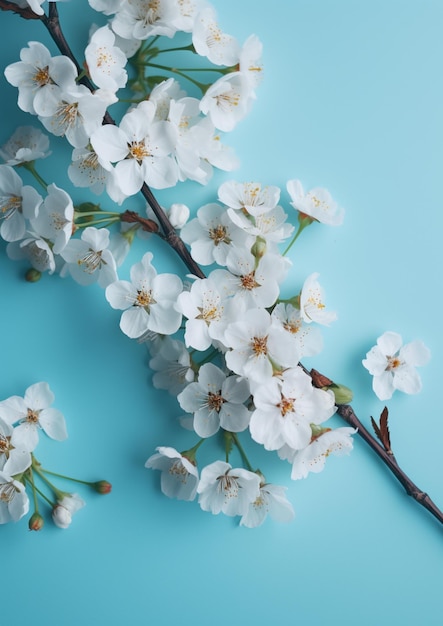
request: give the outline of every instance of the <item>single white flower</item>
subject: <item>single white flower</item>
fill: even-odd
[[[4,471],[0,471],[0,525],[12,521],[17,521],[23,517],[29,510],[29,501],[24,485],[20,482],[15,480]]]
[[[32,452],[38,444],[38,432],[41,428],[50,438],[61,441],[67,438],[67,431],[64,416],[60,411],[50,406],[54,400],[54,395],[46,382],[40,382],[32,385],[26,389],[24,397],[12,396],[0,403],[0,416],[3,420],[11,425],[18,424],[14,430],[14,442],[23,449]]]
[[[306,478],[309,472],[318,473],[323,470],[327,457],[331,455],[342,456],[350,453],[353,447],[353,441],[351,436],[357,432],[354,428],[347,427],[332,429],[327,429],[321,434],[312,438],[312,440],[306,448],[296,451],[287,450],[279,453],[280,458],[287,458],[292,464],[291,478],[294,480]]]
[[[176,305],[176,309],[187,318],[185,334],[185,343],[187,347],[192,347],[200,351],[206,350],[212,343],[213,339],[220,339],[224,329],[225,325],[223,318],[225,311],[225,305],[215,283],[208,278],[204,279],[196,279],[193,283],[189,291],[183,291],[178,297]]]
[[[24,449],[15,441],[14,434],[14,428],[0,417],[0,470],[12,477],[13,476],[22,473],[31,465],[31,455],[29,451]]]
[[[62,529],[67,529],[70,525],[72,521],[72,515],[85,506],[85,502],[77,494],[73,493],[74,494],[67,494],[60,499],[52,510],[52,518],[55,525]]]
[[[127,73],[125,68],[127,61],[126,55],[115,44],[115,36],[109,26],[103,26],[95,31],[92,36],[88,45],[85,50],[85,57],[91,79],[99,88],[108,89],[114,92],[126,85],[127,79]]]
[[[265,213],[275,208],[278,204],[280,197],[280,189],[275,186],[263,186],[257,182],[251,182],[239,183],[235,181],[227,181],[220,186],[218,190],[218,196],[220,201],[230,208],[243,212],[246,210],[251,216],[257,216]]]
[[[290,180],[287,184],[287,190],[292,200],[291,205],[300,212],[322,223],[336,226],[342,224],[344,217],[344,209],[340,207],[332,198],[328,190],[321,188],[314,188],[305,194],[300,180]]]
[[[128,196],[138,193],[144,182],[153,187],[159,189],[172,186],[177,182],[178,176],[177,167],[170,155],[174,147],[176,138],[174,127],[166,121],[154,121],[155,113],[155,104],[144,100],[123,117],[119,127],[109,124],[103,125],[92,134],[91,143],[99,158],[101,165],[106,169],[110,170],[115,162],[115,181],[123,193]]]
[[[167,390],[171,395],[176,396],[185,388],[187,384],[194,381],[195,376],[194,371],[191,366],[191,360],[189,352],[181,341],[175,340],[165,336],[162,340],[159,348],[155,353],[149,362],[149,367],[154,370],[153,381],[154,387]]]
[[[199,478],[198,471],[194,463],[189,460],[186,456],[181,454],[171,447],[157,447],[157,453],[151,456],[145,463],[145,467],[160,470],[161,472],[161,490],[167,497],[190,501],[195,499]]]
[[[128,39],[145,40],[149,37],[161,35],[171,37],[177,32],[176,22],[181,18],[179,7],[179,2],[172,0],[130,0],[130,2],[125,2],[116,14],[111,24],[114,31],[122,37]]]
[[[268,515],[277,522],[288,523],[294,519],[295,515],[292,505],[287,499],[285,494],[286,488],[281,486],[268,483],[260,484],[260,493],[258,497],[254,502],[250,503],[248,511],[243,515],[240,521],[240,525],[251,528],[259,526],[263,523]]]
[[[263,67],[261,59],[263,46],[257,35],[250,35],[241,48],[239,55],[239,68],[253,89],[257,88],[263,77]]]
[[[8,243],[6,250],[8,257],[13,260],[18,260],[27,259],[33,267],[41,272],[47,272],[51,274],[56,270],[56,261],[50,245],[41,236],[36,233],[26,231],[24,240]]]
[[[26,228],[26,219],[36,218],[42,199],[42,198],[32,186],[24,185],[20,177],[12,167],[5,165],[0,165],[0,234],[3,239],[8,242],[17,241],[24,237]]]
[[[240,248],[250,249],[254,241],[253,237],[236,227],[229,218],[225,208],[216,203],[210,203],[199,208],[196,217],[188,222],[182,229],[180,234],[184,242],[190,245],[192,255],[196,262],[202,265],[210,265],[215,262],[222,266],[226,266],[226,258],[233,244]]]
[[[225,356],[227,365],[232,371],[257,383],[262,383],[273,377],[274,367],[295,367],[299,360],[295,341],[282,330],[272,325],[271,315],[265,309],[250,309],[244,319],[229,324],[224,335],[224,342],[230,349]]]
[[[227,269],[214,270],[211,274],[211,279],[217,284],[223,298],[231,297],[237,302],[243,301],[246,309],[272,306],[278,298],[280,292],[279,285],[286,275],[289,265],[289,261],[280,255],[266,254],[257,261],[253,254],[249,251],[233,246],[227,255],[226,262]]]
[[[249,509],[249,505],[260,496],[260,478],[257,474],[241,468],[234,468],[228,463],[217,461],[203,468],[197,490],[199,497],[198,501],[203,510],[216,514],[222,512],[228,516],[245,515]]]
[[[8,82],[19,89],[18,102],[19,108],[28,113],[44,116],[48,98],[76,86],[77,70],[74,63],[67,57],[62,55],[52,57],[48,49],[41,42],[30,41],[27,48],[23,48],[20,53],[21,61],[8,65],[5,69],[5,75]]]
[[[120,280],[109,285],[106,289],[106,297],[112,308],[123,310],[120,323],[121,330],[130,338],[138,338],[148,331],[169,335],[175,333],[181,325],[181,314],[174,308],[174,304],[182,289],[182,283],[178,276],[171,274],[158,274],[151,263],[153,256],[149,251],[143,257],[141,261],[132,266],[130,272],[131,282]]]
[[[421,378],[415,368],[426,364],[430,358],[430,352],[423,342],[417,340],[404,345],[400,334],[388,331],[377,339],[377,345],[370,349],[362,363],[373,377],[373,390],[380,400],[390,399],[396,389],[408,394],[416,394],[421,390],[422,386]]]
[[[251,435],[254,440],[264,445],[267,450],[277,450],[286,444],[295,450],[303,449],[308,445],[311,439],[311,423],[319,424],[333,415],[336,409],[334,396],[332,392],[314,388],[310,377],[298,366],[287,370],[278,378],[274,377],[267,382],[254,389],[254,404],[256,408],[251,417],[250,428]]]
[[[71,237],[73,232],[74,210],[72,199],[67,192],[52,183],[47,188],[48,194],[40,207],[37,217],[31,220],[32,229],[39,235],[52,243],[52,252],[57,255],[63,250]]]
[[[320,328],[311,324],[307,324],[302,318],[300,310],[290,304],[278,303],[272,311],[272,322],[276,325],[292,335],[296,342],[297,346],[297,350],[300,358],[307,356],[313,356],[321,352],[323,345],[323,340]]]
[[[260,237],[266,244],[270,252],[279,253],[277,245],[281,243],[291,235],[294,230],[294,226],[287,222],[288,216],[279,204],[276,207],[254,217],[228,207],[227,212],[230,219],[236,226],[245,232],[255,237]]]
[[[105,169],[99,162],[98,156],[89,145],[81,148],[74,148],[72,155],[72,161],[68,168],[68,175],[72,183],[77,187],[88,187],[95,195],[100,195],[104,190],[109,178],[112,176],[112,172]]]
[[[315,322],[324,325],[328,325],[338,318],[335,312],[326,311],[326,306],[324,302],[324,294],[322,288],[317,280],[319,273],[313,273],[307,277],[303,285],[300,295],[300,311],[303,321],[307,323]]]
[[[215,434],[220,428],[232,432],[239,432],[245,430],[249,424],[250,412],[244,404],[250,395],[249,385],[247,381],[237,376],[228,376],[219,368],[211,363],[206,363],[199,368],[198,382],[192,382],[178,395],[177,399],[182,409],[188,413],[194,413],[194,430],[201,437],[209,437]]]
[[[255,97],[247,81],[241,72],[233,72],[221,77],[210,86],[205,93],[200,102],[200,109],[204,114],[209,116],[215,127],[224,132],[229,132],[234,129],[237,123],[247,115],[251,107],[252,101]]]
[[[52,93],[47,97],[38,119],[48,131],[57,136],[65,136],[71,145],[77,148],[83,148],[89,143],[89,139],[92,133],[101,126],[108,102],[95,93],[91,93],[85,86],[79,85],[67,91]]]
[[[93,227],[87,227],[83,231],[80,239],[71,239],[64,248],[61,253],[62,258],[67,262],[67,270],[77,283],[83,285],[87,285],[98,282],[101,287],[105,288],[111,283],[117,280],[116,263],[112,254],[109,249],[110,239],[108,230],[104,228],[100,229]]]
[[[49,150],[49,138],[39,129],[29,126],[21,126],[16,129],[13,134],[8,140],[0,149],[0,157],[5,161],[6,165],[14,166],[23,163],[45,158],[52,154]]]
[[[192,42],[197,53],[208,58],[214,65],[224,65],[230,67],[238,63],[240,50],[238,42],[234,37],[222,32],[218,24],[215,10],[211,5],[205,8],[196,16],[192,34]]]

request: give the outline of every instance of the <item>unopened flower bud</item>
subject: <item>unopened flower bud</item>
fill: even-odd
[[[333,384],[333,385],[327,388],[333,391],[335,398],[335,402],[337,405],[348,404],[352,401],[353,397],[353,393],[351,389],[343,385],[337,385]]]
[[[92,484],[93,489],[99,493],[102,494],[106,494],[110,493],[112,489],[112,484],[105,480],[101,480],[96,482]]]
[[[251,249],[251,252],[253,255],[257,260],[262,258],[266,252],[267,248],[267,245],[265,240],[259,237],[257,237],[257,238]]]
[[[42,529],[44,525],[44,521],[42,517],[38,512],[34,512],[30,519],[29,520],[28,525],[29,529],[34,531],[38,531]]]
[[[40,280],[41,276],[42,275],[40,271],[34,268],[30,268],[26,273],[25,276],[25,280],[32,283],[37,282]]]
[[[72,519],[72,515],[68,509],[61,505],[56,505],[52,511],[52,518],[55,525],[60,528],[65,529],[69,527],[71,523]]]
[[[169,212],[169,219],[172,225],[176,229],[181,229],[185,225],[188,220],[190,215],[190,211],[188,207],[184,204],[179,203],[175,203],[171,205]]]

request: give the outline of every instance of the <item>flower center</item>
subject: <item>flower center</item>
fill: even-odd
[[[133,306],[138,306],[143,307],[149,311],[149,306],[156,303],[156,302],[152,295],[152,291],[150,290],[140,289],[142,290],[137,290],[137,296]]]
[[[218,487],[219,491],[224,492],[225,498],[237,498],[240,487],[238,483],[238,477],[229,475],[227,473],[217,478],[218,482]]]
[[[63,230],[68,223],[69,225],[69,221],[62,215],[58,213],[54,212],[51,215],[52,221],[52,225],[55,231]]]
[[[1,434],[0,435],[0,454],[5,454],[7,457],[11,448],[10,443],[10,437],[7,437]]]
[[[280,410],[282,417],[285,417],[287,413],[290,413],[294,411],[294,405],[295,399],[289,398],[284,397],[286,396],[281,395],[281,402],[276,406],[281,409]]]
[[[186,483],[189,473],[187,469],[184,466],[180,459],[176,459],[169,468],[168,473],[175,478],[179,480],[184,484]]]
[[[146,148],[144,140],[140,141],[135,141],[129,144],[128,144],[130,156],[140,162],[145,158],[151,155],[147,148]]]
[[[113,57],[105,47],[101,47],[97,49],[96,65],[98,68],[102,68],[102,66],[107,66],[108,70],[108,74],[110,74],[110,66],[116,63]]]
[[[38,410],[31,410],[33,409],[28,408],[26,417],[24,421],[33,424],[38,424],[40,411]]]
[[[225,401],[221,394],[221,390],[220,389],[217,393],[211,392],[208,393],[207,401],[208,407],[211,411],[214,410],[218,413],[219,413]]]
[[[22,203],[22,198],[18,196],[0,196],[0,219],[7,219],[11,217],[16,211],[21,211]]]
[[[219,107],[223,110],[229,110],[238,106],[240,101],[240,97],[238,93],[232,91],[226,92],[215,96],[216,103],[218,107]]]
[[[388,362],[385,371],[391,371],[399,367],[403,363],[398,357],[394,356],[388,356],[387,359]]]
[[[298,322],[288,321],[283,324],[283,328],[287,331],[293,334],[295,334],[299,332],[301,328],[301,323],[300,321]]]
[[[87,273],[91,274],[101,267],[107,263],[102,260],[102,251],[96,251],[89,249],[85,256],[77,261],[79,266],[84,265],[84,269]]]
[[[64,103],[60,106],[58,108],[55,113],[54,120],[60,129],[64,129],[66,130],[72,127],[76,124],[77,118],[79,114],[78,111],[78,102],[72,103]]]
[[[255,273],[254,271],[246,275],[241,276],[240,280],[242,288],[250,291],[256,288],[261,286],[255,279]]]
[[[42,87],[53,82],[49,74],[49,66],[47,66],[43,68],[37,68],[37,70],[32,79],[39,87]]]
[[[12,482],[8,482],[10,483],[4,483],[0,484],[0,501],[8,503],[12,501],[16,493],[16,488]]]
[[[252,349],[256,356],[265,355],[267,355],[267,341],[268,337],[266,336],[264,337],[253,337],[252,342]]]
[[[219,308],[216,303],[205,307],[197,307],[200,313],[195,319],[201,319],[205,321],[209,325],[211,322],[219,320],[221,316]]]
[[[209,237],[214,241],[214,245],[218,245],[223,242],[226,243],[230,243],[230,239],[227,236],[227,229],[221,224],[209,230]]]

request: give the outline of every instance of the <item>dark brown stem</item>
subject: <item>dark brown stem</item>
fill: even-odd
[[[380,458],[403,486],[408,494],[431,513],[443,525],[443,513],[435,504],[429,496],[415,485],[399,466],[393,454],[385,450],[358,419],[350,405],[337,405],[337,412],[349,425],[356,429],[359,435]],[[200,278],[206,277],[202,270],[192,257],[170,222],[148,185],[144,184],[141,191],[146,200],[156,216],[164,233],[164,238],[179,256],[191,273]],[[0,10],[11,10],[29,19],[41,19],[60,51],[74,62],[80,75],[82,70],[68,44],[60,27],[57,8],[54,3],[50,3],[49,16],[38,16],[28,9],[21,9],[6,0],[0,0]],[[314,385],[319,387],[332,385],[332,381],[315,370],[311,374],[302,366],[305,371],[311,375]],[[147,220],[128,211],[123,214],[123,221],[136,221],[149,230],[152,226],[151,220]],[[86,75],[80,81],[93,91],[96,89]],[[116,124],[108,112],[104,119],[104,123]]]
[[[435,504],[432,499],[415,484],[404,472],[399,466],[393,454],[385,450],[369,432],[357,417],[351,405],[338,405],[337,412],[348,424],[354,428],[358,429],[358,435],[364,440],[386,465],[405,489],[407,494],[417,501],[420,505],[427,509],[439,522],[443,524],[443,513]]]
[[[21,8],[17,5],[13,3],[6,0],[0,0],[0,10],[8,10],[18,14],[25,19],[39,19],[42,17],[35,13],[29,8]]]

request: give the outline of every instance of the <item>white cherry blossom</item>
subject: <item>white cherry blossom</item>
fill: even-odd
[[[300,310],[290,304],[278,303],[272,311],[272,322],[293,336],[297,345],[297,350],[300,358],[307,356],[313,356],[321,352],[323,345],[323,340],[320,328],[311,324],[307,324],[302,318]]]
[[[307,323],[315,322],[324,325],[329,325],[338,318],[335,312],[327,311],[324,301],[324,292],[317,279],[319,275],[318,273],[313,273],[306,278],[300,293],[300,311],[303,321]]]
[[[6,250],[8,257],[12,260],[16,260],[27,259],[31,263],[32,267],[42,272],[47,272],[52,275],[56,268],[56,262],[53,251],[47,241],[38,234],[33,232],[26,232],[23,240],[9,243]]]
[[[182,342],[165,336],[162,340],[159,348],[152,357],[149,363],[149,367],[154,370],[153,383],[154,387],[167,390],[172,395],[176,397],[186,386],[189,383],[194,381],[195,375],[194,371],[191,366],[190,354]]]
[[[14,428],[0,417],[0,470],[9,475],[12,476],[22,473],[31,465],[31,455],[29,451],[19,445],[15,439],[14,434]]]
[[[195,20],[192,36],[192,42],[196,51],[199,55],[207,57],[213,64],[218,65],[233,66],[238,63],[240,50],[238,42],[234,37],[223,32],[219,27],[214,7],[208,6],[198,13]]]
[[[232,131],[239,121],[243,119],[248,113],[255,96],[242,72],[233,72],[223,76],[213,83],[206,91],[200,102],[200,109],[204,114],[209,116],[215,127],[222,131],[227,132]]]
[[[257,182],[247,182],[241,183],[234,181],[227,181],[220,186],[218,190],[218,196],[220,201],[230,208],[243,212],[246,210],[249,215],[256,216],[261,215],[275,208],[278,204],[280,197],[280,189],[275,186],[263,186]]]
[[[380,400],[390,399],[396,389],[408,394],[416,394],[422,389],[421,379],[415,367],[425,365],[430,358],[430,352],[423,342],[418,340],[404,345],[401,335],[391,331],[387,331],[377,339],[377,344],[367,354],[363,361],[363,365],[373,377],[373,390]]]
[[[216,461],[202,469],[199,484],[197,490],[199,497],[198,501],[203,510],[216,514],[222,512],[228,516],[243,515],[247,513],[250,504],[260,496],[260,478],[257,474],[242,468],[234,468],[228,463],[221,461]]]
[[[126,85],[127,79],[127,72],[125,68],[127,61],[126,56],[120,48],[115,45],[115,36],[109,26],[103,26],[95,31],[92,36],[88,45],[85,50],[85,57],[91,79],[99,88],[108,89],[114,92]]]
[[[342,456],[350,453],[353,447],[353,441],[351,436],[358,432],[354,429],[349,427],[342,427],[331,430],[326,428],[319,436],[314,437],[307,447],[298,451],[292,451],[288,448],[279,452],[280,457],[289,460],[292,464],[291,478],[295,480],[307,477],[310,472],[317,473],[321,472],[324,468],[327,457],[331,455]]]
[[[249,309],[244,319],[229,324],[224,335],[224,343],[231,348],[225,355],[227,366],[236,373],[247,378],[256,383],[262,383],[273,377],[274,367],[295,367],[299,361],[295,341],[282,330],[272,325],[271,315],[265,309]]]
[[[310,377],[298,366],[287,370],[278,378],[274,377],[267,382],[254,389],[254,404],[256,408],[251,417],[250,428],[251,435],[255,441],[264,445],[267,450],[277,450],[285,444],[295,450],[303,449],[311,442],[311,423],[317,424],[326,420],[335,413],[335,401],[333,393],[314,388]]]
[[[29,500],[23,484],[13,478],[5,472],[0,470],[0,524],[2,524],[21,519],[29,510]]]
[[[342,224],[344,217],[344,209],[340,207],[332,198],[328,190],[323,188],[314,188],[305,194],[301,182],[295,179],[287,182],[287,190],[292,200],[291,205],[301,213],[306,215],[320,222],[335,226]]]
[[[185,456],[181,454],[171,447],[162,446],[157,448],[157,453],[151,456],[145,463],[145,467],[160,470],[161,472],[161,490],[167,497],[188,501],[194,500],[196,495],[199,478],[198,471],[195,465]]]
[[[143,101],[123,117],[119,127],[109,124],[103,125],[92,134],[91,143],[99,158],[99,162],[106,169],[111,170],[111,163],[116,163],[115,170],[115,181],[123,193],[128,196],[138,193],[144,182],[157,189],[173,186],[177,181],[178,177],[177,167],[170,155],[175,146],[176,134],[173,126],[165,121],[154,121],[155,113],[155,105],[147,101]]]
[[[109,284],[117,280],[116,263],[111,251],[109,250],[110,238],[110,234],[108,230],[104,228],[100,229],[93,227],[87,227],[83,231],[80,239],[76,238],[70,240],[61,252],[62,258],[66,261],[67,265],[66,271],[81,285],[87,285],[97,282],[102,288],[106,288]]]
[[[194,430],[201,437],[211,437],[221,428],[231,432],[239,432],[245,430],[249,424],[250,412],[244,404],[250,395],[250,389],[247,381],[237,376],[228,376],[219,368],[211,363],[206,363],[199,368],[198,382],[193,382],[187,385],[183,391],[179,394],[177,400],[184,411],[194,414]]]
[[[182,229],[180,234],[184,242],[190,245],[192,255],[196,262],[202,265],[210,265],[215,262],[222,266],[226,266],[226,258],[232,245],[246,249],[250,249],[254,241],[253,237],[236,227],[229,218],[225,208],[217,203],[211,203],[203,206],[198,209],[196,217],[188,222]]]
[[[77,187],[88,187],[94,194],[99,195],[103,192],[110,177],[113,175],[111,171],[105,169],[100,163],[97,155],[90,145],[80,148],[74,148],[72,155],[72,161],[68,168],[68,175],[72,183]]]
[[[17,241],[24,237],[26,229],[26,221],[37,216],[39,208],[43,199],[32,186],[23,185],[23,181],[12,167],[5,165],[0,165],[0,234],[3,239],[8,242]]]
[[[295,515],[292,505],[288,500],[285,494],[286,488],[281,486],[268,483],[260,484],[260,492],[258,498],[249,505],[249,509],[242,517],[239,525],[251,528],[259,526],[263,523],[268,515],[276,521],[283,523],[288,523],[294,519]]]
[[[67,244],[73,232],[74,209],[72,200],[67,192],[52,183],[47,187],[48,193],[41,206],[37,217],[31,220],[32,229],[42,237],[52,243],[51,249],[54,254],[59,254]]]
[[[49,150],[49,138],[41,130],[31,126],[20,126],[15,130],[13,134],[8,140],[0,149],[0,157],[4,160],[6,165],[12,166],[48,157],[51,153]]]
[[[18,105],[23,111],[33,114],[44,115],[48,98],[65,90],[74,87],[77,76],[77,70],[74,64],[68,57],[61,55],[52,57],[48,49],[41,42],[30,41],[27,48],[23,48],[20,53],[21,61],[8,65],[5,70],[5,75],[8,82],[19,89]]]
[[[255,89],[260,83],[263,77],[263,65],[261,60],[263,47],[261,42],[256,35],[250,35],[242,47],[239,54],[239,68],[253,89]]]
[[[115,309],[123,310],[120,323],[121,331],[131,338],[138,338],[148,331],[164,334],[174,334],[178,329],[181,322],[181,314],[173,307],[177,297],[182,290],[182,283],[178,276],[171,274],[158,274],[151,262],[153,257],[152,253],[146,252],[141,261],[132,266],[130,272],[131,282],[120,280],[110,284],[106,289],[106,297],[111,306]]]
[[[175,0],[131,0],[125,2],[118,11],[113,19],[111,24],[114,31],[123,38],[130,39],[145,40],[149,37],[160,35],[171,37],[177,32],[178,23],[182,17],[179,8],[179,2]]]
[[[54,395],[46,382],[41,382],[32,385],[26,389],[24,397],[12,396],[0,403],[0,416],[3,420],[11,425],[16,424],[14,431],[14,440],[22,449],[32,452],[35,448],[39,439],[38,433],[41,428],[50,438],[61,441],[67,438],[65,419],[61,412],[50,406],[54,400]]]

